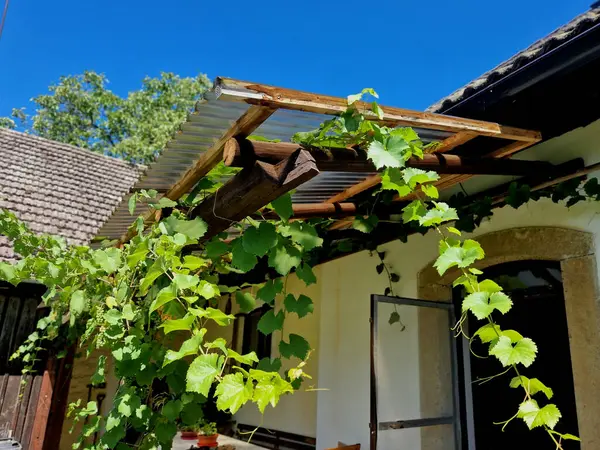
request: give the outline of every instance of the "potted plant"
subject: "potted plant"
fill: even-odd
[[[215,422],[202,422],[202,424],[196,429],[197,433],[197,441],[198,447],[207,447],[214,448],[218,446],[217,440],[218,436]]]
[[[181,438],[185,440],[194,440],[197,438],[197,434],[196,429],[194,426],[183,426],[179,428],[181,433]]]

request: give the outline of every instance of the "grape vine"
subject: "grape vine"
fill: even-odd
[[[348,109],[341,115],[324,122],[317,130],[296,134],[292,140],[307,146],[340,147],[351,146],[366,149],[368,157],[380,172],[382,180],[380,190],[374,193],[378,199],[380,192],[391,191],[403,198],[411,194],[416,198],[403,208],[402,222],[406,225],[414,223],[421,227],[433,229],[440,235],[439,256],[433,265],[441,276],[451,268],[458,267],[462,274],[454,281],[453,286],[463,285],[467,292],[462,304],[462,313],[455,327],[458,336],[462,335],[471,340],[477,338],[484,344],[489,344],[488,355],[497,359],[507,372],[513,370],[514,376],[510,382],[510,388],[523,388],[524,398],[517,408],[514,416],[503,422],[504,427],[515,418],[522,419],[529,429],[542,426],[558,449],[562,449],[562,440],[579,440],[577,436],[553,430],[562,416],[558,408],[554,403],[539,404],[540,393],[550,400],[554,392],[537,378],[528,378],[520,374],[518,366],[529,367],[535,359],[538,349],[533,341],[514,330],[503,330],[494,318],[499,314],[505,314],[512,308],[512,301],[499,285],[490,279],[478,279],[484,273],[472,266],[475,262],[484,258],[486,254],[477,241],[470,239],[461,240],[461,231],[450,224],[461,223],[457,210],[446,203],[439,201],[439,193],[433,183],[439,179],[437,172],[405,167],[405,161],[414,156],[422,158],[428,148],[411,128],[389,128],[369,119],[383,116],[382,110],[376,101],[369,103],[359,102],[367,95],[377,98],[376,91],[366,88],[360,93],[348,97]],[[534,196],[542,197],[544,193],[532,193],[528,186],[520,186],[513,182],[509,190],[508,204],[516,208]],[[570,196],[568,207],[586,198],[577,188],[563,191],[559,188],[552,195],[555,202]],[[470,338],[464,333],[462,326],[469,313],[485,323]],[[363,217],[358,216],[353,224],[355,229],[367,232],[372,230],[364,224],[376,224],[379,220],[373,216]],[[589,196],[599,197],[598,180],[592,179],[583,186],[583,191]],[[462,223],[463,227],[479,224],[481,219]],[[377,269],[380,273],[387,266],[377,265]],[[475,214],[480,213],[481,218],[486,217],[471,206]],[[491,213],[491,202],[485,200]]]
[[[281,335],[278,358],[258,360],[256,353],[238,354],[224,338],[207,339],[209,328],[230,326],[235,317],[219,309],[218,298],[233,293],[241,313],[252,311],[261,302],[274,306],[259,321],[258,328],[263,335],[283,330],[284,320],[292,313],[301,318],[313,312],[313,301],[307,296],[288,293],[281,278],[268,279],[257,285],[225,285],[221,281],[231,274],[245,274],[263,263],[283,277],[294,271],[307,286],[317,282],[312,266],[324,242],[317,222],[294,220],[290,194],[283,195],[266,208],[274,210],[280,219],[257,221],[250,217],[232,225],[240,234],[229,242],[224,232],[206,241],[207,224],[194,216],[194,208],[215,189],[228,169],[221,165],[200,181],[194,190],[178,202],[163,198],[155,201],[156,191],[143,191],[133,196],[128,206],[133,216],[139,199],[149,200],[155,210],[161,210],[161,219],[145,231],[141,216],[133,224],[134,237],[123,246],[92,249],[86,246],[69,246],[60,238],[34,234],[12,213],[0,209],[0,233],[8,237],[21,258],[16,264],[0,263],[0,279],[16,284],[34,279],[48,287],[43,299],[50,311],[15,354],[31,369],[41,353],[59,345],[78,343],[87,357],[99,348],[112,356],[119,385],[111,410],[103,416],[94,403],[69,405],[69,414],[85,423],[74,449],[169,449],[178,427],[192,425],[202,418],[204,403],[213,401],[218,409],[235,413],[245,404],[254,403],[261,412],[277,405],[281,396],[293,393],[309,375],[303,371],[312,348],[300,334]],[[513,330],[502,330],[494,318],[509,311],[513,303],[498,284],[484,278],[472,265],[486,255],[476,240],[461,240],[461,230],[471,231],[492,213],[489,199],[467,203],[459,194],[448,204],[441,201],[433,183],[440,177],[434,172],[404,167],[411,156],[421,157],[429,149],[411,128],[389,128],[372,119],[383,117],[378,102],[363,103],[363,96],[378,97],[371,88],[348,98],[348,110],[324,123],[317,130],[297,133],[292,140],[307,147],[361,147],[382,175],[382,185],[371,205],[392,193],[402,196],[413,194],[417,197],[403,208],[400,238],[404,240],[409,233],[434,229],[440,236],[439,256],[434,264],[440,275],[457,266],[463,274],[453,284],[465,286],[467,293],[456,329],[460,335],[467,313],[486,323],[469,339],[480,339],[504,368],[515,372],[509,387],[522,389],[525,397],[510,420],[521,418],[530,429],[542,426],[559,450],[564,439],[578,439],[554,430],[561,415],[555,404],[539,405],[540,393],[551,399],[553,392],[538,379],[521,376],[519,366],[528,367],[536,357],[537,344]],[[530,199],[549,195],[572,204],[590,197],[600,200],[600,185],[591,179],[586,185],[535,192],[515,184],[506,201],[515,207]],[[380,261],[375,270],[385,274],[390,282],[385,294],[394,295],[393,284],[400,280],[375,245],[372,249]],[[353,227],[367,236],[379,224],[371,206],[367,215],[356,216]],[[106,357],[100,357],[91,384],[106,382]],[[357,250],[351,241],[335,243],[335,251]],[[96,446],[87,439],[101,429],[105,430]],[[288,371],[282,371],[282,359],[291,359]],[[404,328],[398,313],[389,320]]]

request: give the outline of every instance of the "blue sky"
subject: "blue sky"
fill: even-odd
[[[61,75],[79,73],[87,69],[105,73],[111,82],[110,87],[119,94],[136,89],[145,75],[155,76],[161,71],[172,71],[187,77],[202,71],[212,78],[218,75],[315,92],[344,96],[368,86],[380,91],[381,103],[415,109],[423,109],[586,10],[593,0],[505,0],[501,2],[482,0],[385,1],[331,0],[220,2],[196,0],[103,0],[12,0],[0,46],[0,115],[7,115],[13,107],[27,106],[30,98],[41,93]]]

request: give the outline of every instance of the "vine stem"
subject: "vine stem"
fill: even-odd
[[[523,381],[522,377],[515,363],[512,363],[508,370],[497,376],[503,375],[512,368],[515,372],[521,381],[521,385],[525,392],[526,400],[532,400],[531,396]],[[561,444],[556,439],[548,426],[544,424],[544,429],[556,445],[556,450],[562,450],[563,448]],[[468,281],[473,292],[479,292],[479,287],[475,286],[468,275],[466,268],[460,268],[462,273]],[[486,316],[486,318],[499,339],[501,336],[497,328],[490,315]],[[439,225],[434,225],[435,230],[440,234],[445,244],[448,245],[447,238]],[[416,190],[414,192],[416,197],[423,207],[427,210],[427,205],[421,196],[420,191]],[[505,425],[516,417],[518,413],[509,419],[505,424]]]

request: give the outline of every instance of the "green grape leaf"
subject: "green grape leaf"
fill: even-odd
[[[489,350],[489,354],[496,357],[502,364],[505,367],[515,364],[521,364],[527,367],[531,365],[536,357],[537,347],[535,343],[530,338],[524,338],[514,344],[508,336],[501,336],[496,344]]]
[[[242,237],[242,242],[244,250],[248,253],[258,256],[264,256],[273,247],[277,244],[277,233],[274,225],[268,222],[261,222],[258,228],[251,226],[246,229]]]
[[[268,265],[276,270],[280,275],[287,275],[293,268],[298,266],[301,262],[301,255],[300,251],[291,245],[287,245],[283,239],[280,239],[277,245],[269,252]]]
[[[237,412],[243,404],[252,399],[253,391],[253,387],[251,381],[249,380],[245,383],[242,373],[238,372],[234,374],[229,374],[222,378],[224,379],[216,386],[215,395],[217,398],[217,408],[223,411],[228,410],[233,414]]]
[[[150,314],[155,311],[162,306],[168,303],[177,298],[175,285],[170,285],[160,290],[156,296],[156,298],[152,301],[149,312]]]
[[[507,295],[501,292],[496,292],[490,295],[490,292],[474,292],[465,297],[462,304],[462,312],[471,311],[480,321],[488,316],[495,310],[497,310],[504,314],[509,311],[513,303]]]
[[[531,399],[525,401],[519,406],[518,417],[524,420],[530,430],[537,427],[546,426],[551,429],[555,427],[559,420],[562,416],[558,408],[553,404],[546,405],[541,409],[535,400]]]
[[[498,339],[502,334],[502,332],[499,326],[495,324],[488,323],[488,324],[482,326],[474,333],[473,337],[478,336],[482,343],[489,343],[494,341]]]
[[[179,319],[173,319],[164,321],[159,327],[163,329],[165,335],[175,331],[183,330],[187,331],[191,330],[193,323],[195,319],[194,315],[190,314],[186,314],[185,318]]]
[[[174,201],[166,197],[161,197],[157,203],[150,203],[151,207],[155,209],[170,208],[177,206],[177,202]]]
[[[107,274],[111,274],[117,270],[121,263],[121,251],[117,248],[112,247],[104,250],[96,250],[93,255],[93,259],[96,264],[104,270]]]
[[[268,372],[279,372],[282,366],[281,359],[277,358],[272,359],[270,358],[262,358],[258,363],[256,370]]]
[[[218,286],[209,282],[205,280],[201,280],[196,288],[195,292],[206,299],[210,299],[220,295],[220,291]]]
[[[154,432],[158,441],[161,445],[161,450],[170,450],[172,446],[173,439],[177,433],[177,425],[173,422],[160,422],[155,426]]]
[[[208,353],[196,357],[189,367],[186,377],[186,390],[189,392],[195,392],[201,394],[206,397],[215,378],[219,374],[220,370],[217,363],[218,359],[218,353]]]
[[[204,316],[214,321],[221,326],[226,326],[230,324],[234,319],[235,321],[235,316],[230,314],[226,314],[222,311],[214,308],[209,307],[204,310]]]
[[[140,295],[145,295],[158,277],[159,277],[165,272],[163,265],[165,262],[163,258],[159,256],[154,262],[145,275],[140,284]]]
[[[282,330],[285,317],[284,311],[279,311],[276,315],[273,309],[270,309],[261,317],[257,325],[257,329],[263,334],[266,335],[272,334],[275,330]]]
[[[415,200],[403,208],[403,214],[402,219],[404,223],[408,223],[412,221],[418,221],[420,222],[427,212],[426,208],[424,207],[422,202],[418,200]]]
[[[439,175],[433,171],[426,171],[418,168],[408,167],[403,170],[403,178],[406,184],[413,190],[418,184],[422,184],[439,180]]]
[[[300,221],[296,221],[288,225],[280,226],[279,229],[280,233],[284,236],[289,237],[296,243],[303,247],[305,251],[309,251],[314,248],[322,246],[323,239],[319,237],[315,228],[310,224]]]
[[[293,216],[292,198],[290,193],[286,193],[275,200],[271,202],[271,205],[282,220],[286,221]]]
[[[69,306],[72,317],[77,317],[81,315],[85,311],[87,303],[85,296],[84,291],[80,290],[77,290],[72,293]]]
[[[398,168],[404,166],[404,160],[401,158],[397,158],[396,153],[392,153],[387,150],[385,146],[381,142],[377,141],[372,141],[369,145],[367,153],[368,158],[371,160],[377,169],[381,169],[387,167]]]
[[[182,343],[180,348],[178,351],[168,350],[165,355],[163,363],[163,367],[173,362],[181,359],[189,355],[197,354],[207,329],[201,329],[200,333],[194,335]]]
[[[546,395],[547,399],[551,399],[553,396],[553,390],[536,378],[529,379],[529,378],[522,375],[513,378],[510,383],[510,387],[513,388],[523,387],[531,396],[537,394],[535,393],[541,392]]]
[[[246,251],[243,246],[242,239],[238,238],[232,242],[232,262],[233,266],[242,271],[247,272],[254,268],[257,263],[257,259],[256,256]]]
[[[300,280],[304,281],[307,286],[308,286],[317,282],[317,279],[313,271],[311,266],[304,262],[299,266],[298,266],[295,273]]]
[[[138,244],[133,247],[133,251],[127,257],[127,263],[130,268],[134,268],[137,264],[145,259],[149,251],[149,247],[148,246],[149,240],[145,239],[139,242]]]
[[[396,168],[389,168],[384,170],[381,176],[381,190],[395,190],[401,198],[410,194],[412,190],[404,181],[401,170]]]
[[[180,414],[182,422],[186,425],[191,426],[195,425],[202,419],[203,415],[203,409],[201,404],[194,402],[190,402],[185,404],[181,413]]]
[[[207,264],[205,260],[197,256],[193,255],[186,255],[185,257],[184,255],[184,260],[183,267],[189,269],[193,271],[199,268],[206,266]]]
[[[460,268],[465,268],[473,264],[476,260],[480,260],[484,258],[485,254],[479,243],[472,240],[466,240],[461,244],[459,243],[455,245],[447,246],[446,242],[442,242],[443,246],[440,247],[440,255],[434,264],[434,266],[440,275],[443,275],[450,267],[457,266]]]
[[[250,292],[238,291],[236,293],[236,301],[239,306],[240,312],[244,313],[252,311],[256,306],[256,300]]]
[[[205,248],[207,258],[215,259],[223,255],[229,251],[229,247],[228,244],[222,241],[217,238],[213,238],[210,242],[207,243]]]
[[[445,222],[459,219],[455,209],[450,207],[446,203],[440,202],[432,202],[435,204],[435,208],[428,210],[426,214],[419,219],[420,225],[427,227],[434,225],[438,225]]]
[[[440,198],[439,197],[439,192],[435,185],[424,184],[420,186],[422,191],[427,197],[434,199]],[[459,231],[452,227],[450,227],[457,231]]]
[[[173,283],[177,290],[181,291],[182,290],[189,289],[194,287],[198,284],[200,280],[197,275],[188,275],[176,273],[173,278]]]
[[[253,351],[247,354],[242,355],[231,349],[227,350],[227,356],[232,359],[233,359],[242,364],[250,365],[253,363],[258,363],[259,361],[257,356],[255,352]]]
[[[392,325],[401,321],[401,318],[398,312],[397,311],[393,311],[390,315],[389,319],[388,320],[389,325]]]
[[[97,362],[96,369],[90,380],[92,385],[98,385],[105,382],[106,359],[107,359],[105,355],[100,355]]]
[[[169,234],[172,235],[179,233],[192,240],[198,240],[208,231],[208,227],[205,221],[198,217],[192,220],[177,219],[175,216],[170,216],[163,221]]]
[[[135,212],[137,200],[137,196],[136,193],[133,193],[128,200],[128,208],[130,215],[133,215]]]
[[[310,344],[301,336],[294,334],[289,334],[289,343],[286,343],[284,340],[280,341],[279,346],[280,354],[285,358],[289,359],[294,356],[300,359],[304,360],[308,354],[310,350]]]
[[[300,319],[308,314],[313,312],[314,308],[313,302],[310,298],[302,294],[296,299],[295,295],[289,294],[284,298],[284,305],[286,310],[291,313],[296,313]]]
[[[164,417],[171,421],[174,421],[178,419],[180,414],[183,409],[183,403],[178,399],[176,400],[171,400],[164,405],[161,412]]]
[[[357,216],[353,222],[352,227],[355,229],[364,233],[370,233],[378,224],[379,220],[377,216],[372,215],[367,217]]]
[[[282,291],[283,287],[283,282],[280,277],[276,279],[267,281],[257,292],[257,298],[261,300],[266,303],[271,304],[275,298],[276,295]]]

